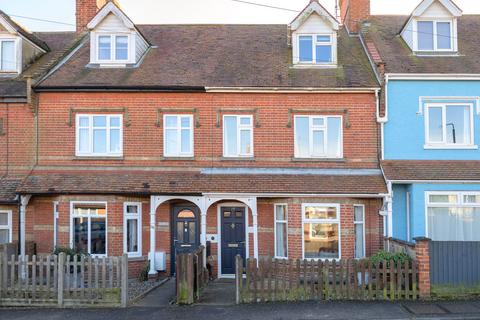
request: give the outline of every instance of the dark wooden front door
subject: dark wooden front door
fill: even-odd
[[[235,274],[235,256],[240,254],[245,261],[245,254],[246,256],[245,245],[245,207],[221,207],[221,268],[222,274]]]
[[[198,248],[200,236],[199,238],[198,207],[187,205],[174,205],[172,208],[172,257],[171,270],[172,274],[175,273],[175,258],[177,254],[182,253],[191,252]]]

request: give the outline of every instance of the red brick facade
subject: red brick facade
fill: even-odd
[[[360,31],[359,27],[360,23],[368,19],[370,15],[370,0],[340,0],[340,10],[341,14],[342,22],[347,25],[348,30],[353,33],[357,33]]]

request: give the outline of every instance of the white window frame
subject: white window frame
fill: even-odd
[[[142,202],[124,202],[123,211],[124,215],[123,228],[123,242],[124,252],[130,257],[142,257]],[[127,222],[129,220],[137,220],[138,251],[132,252],[128,252],[127,249],[127,231],[128,233]],[[136,214],[131,214],[127,213],[127,206],[137,206],[138,209]]]
[[[55,249],[57,246],[58,238],[57,240],[58,232],[58,224],[59,214],[58,209],[59,203],[58,201],[54,201],[53,204],[53,217],[54,221],[53,226],[54,227],[53,234],[54,232],[53,239],[53,248]]]
[[[457,48],[457,43],[455,35],[456,35],[456,25],[455,20],[449,19],[421,18],[423,19],[416,19],[414,25],[415,30],[414,31],[414,45],[415,51],[420,52],[453,52],[457,51],[456,46]],[[420,34],[418,30],[418,22],[433,22],[433,50],[425,50],[419,49],[419,36]],[[438,44],[437,23],[446,23],[450,23],[451,49],[439,49]]]
[[[274,254],[275,258],[280,259],[288,259],[288,208],[288,204],[286,203],[275,203],[274,206],[274,250],[275,250]],[[286,252],[286,256],[281,256],[277,255],[277,223],[280,224],[284,224],[286,225],[286,229],[285,242],[287,250]],[[278,220],[277,217],[277,206],[283,206],[285,211],[285,220]]]
[[[335,33],[300,33],[302,34],[297,34],[295,38],[296,44],[294,63],[299,65],[320,66],[332,66],[336,65],[337,61],[336,52],[337,41]],[[307,36],[312,36],[312,61],[300,61],[300,37],[304,37]],[[331,45],[331,62],[316,62],[316,49],[317,45]],[[318,42],[317,39],[318,36],[330,36],[330,42]]]
[[[341,259],[342,255],[341,232],[341,220],[340,203],[302,203],[302,227],[301,225],[302,233],[302,259],[307,259],[305,256],[305,247],[304,226],[306,223],[313,224],[338,224],[338,247],[339,245],[338,252],[338,257],[334,259]],[[335,207],[337,215],[336,219],[306,219],[305,216],[306,207],[310,206],[325,207]],[[315,260],[313,261],[322,260],[327,260],[332,258],[308,258],[310,260]]]
[[[464,197],[468,195],[480,196],[480,191],[426,191],[425,194],[425,213],[424,211],[425,217],[425,234],[427,238],[431,236],[429,235],[428,214],[428,208],[465,208],[480,207],[480,203],[468,203],[464,201]],[[434,202],[430,202],[430,195],[457,196],[457,202],[455,203],[446,202],[448,203]]]
[[[366,219],[365,214],[366,216],[365,205],[363,204],[355,204],[353,205],[354,213],[353,217],[354,219],[354,226],[360,224],[362,225],[363,241],[363,248],[362,257],[357,259],[364,259],[366,256],[366,242],[365,223]],[[362,221],[355,220],[355,208],[358,207],[362,208],[363,213],[362,217],[363,217]],[[354,249],[354,255],[356,255],[356,253]],[[355,237],[355,241],[356,243],[356,239]],[[354,248],[355,249],[355,245]]]
[[[74,213],[74,209],[76,204],[100,205],[105,205],[105,254],[91,254],[91,256],[96,257],[104,257],[108,256],[108,237],[109,239],[108,232],[108,203],[105,201],[71,201],[70,204],[70,248],[73,249],[74,247],[74,238],[73,234],[74,232],[74,228],[73,221],[75,217],[77,217]],[[89,226],[88,239],[88,251],[89,255],[91,251],[91,228]],[[91,220],[92,215],[80,216],[83,217],[87,217],[89,222],[88,222],[91,227]],[[95,217],[97,216],[92,216]],[[101,217],[103,216],[98,216]]]
[[[309,155],[305,158],[332,158],[332,159],[343,158],[343,117],[341,116],[305,115],[294,115],[294,152],[295,158],[304,158],[306,157],[300,155],[300,153],[297,141],[297,135],[296,131],[297,121],[298,118],[303,118],[307,117],[309,120]],[[336,156],[332,157],[327,155],[328,145],[328,125],[327,127],[328,118],[340,118],[340,129],[339,144],[338,148],[339,152]],[[324,154],[314,154],[313,141],[313,131],[324,131]],[[313,125],[314,119],[324,119],[324,125],[320,126]]]
[[[254,145],[253,122],[253,116],[251,115],[225,114],[227,115],[223,115],[223,157],[230,158],[237,158],[239,157],[250,158],[254,156]],[[228,147],[228,143],[226,135],[225,117],[236,117],[237,125],[237,130],[236,134],[237,142],[237,149],[235,154],[227,154]],[[241,153],[241,131],[245,130],[250,130],[251,152],[246,154]],[[241,125],[241,118],[250,118],[250,125]]]
[[[163,117],[163,149],[164,157],[194,157],[194,134],[193,115],[181,114],[165,114]],[[181,130],[187,129],[181,127],[181,118],[188,118],[189,120],[190,139],[190,143],[191,149],[189,152],[181,152]],[[167,154],[167,144],[166,133],[167,129],[170,130],[176,130],[178,144],[177,148],[177,152],[172,154]],[[177,117],[177,127],[167,127],[166,117]]]
[[[76,149],[76,156],[81,157],[119,157],[123,156],[123,115],[119,114],[76,114]],[[93,151],[94,145],[93,128],[93,117],[100,117],[103,116],[107,117],[105,129],[106,131],[106,153],[96,153]],[[120,152],[109,152],[110,148],[110,131],[112,128],[110,125],[110,119],[118,117],[120,121],[119,131],[120,130],[119,137],[120,141],[119,142],[120,148]],[[80,152],[80,117],[89,117],[89,152]],[[115,126],[114,129],[118,129]]]
[[[128,33],[97,33],[95,36],[95,52],[94,54],[95,58],[94,60],[101,64],[106,63],[129,63],[131,59],[131,54],[130,50],[131,42],[131,35]],[[127,37],[127,59],[116,59],[116,37]],[[100,37],[107,37],[108,35],[110,38],[110,59],[99,59],[100,48],[99,41]]]
[[[0,37],[0,73],[6,74],[11,73],[20,73],[19,67],[19,63],[17,62],[21,61],[21,50],[19,44],[19,39],[14,37],[6,36],[7,37],[1,36]],[[11,62],[13,62],[15,67],[11,70],[2,70],[2,62],[1,58],[2,54],[1,49],[2,51],[2,42],[5,42],[13,42],[14,48],[14,52],[15,60]]]
[[[0,225],[0,230],[8,230],[8,236],[9,238],[7,243],[11,243],[13,241],[13,237],[12,218],[12,211],[10,210],[0,210],[0,213],[5,214],[6,212],[7,216],[7,225]]]
[[[474,136],[475,129],[474,126],[474,105],[471,103],[460,103],[429,103],[425,104],[425,149],[433,149],[437,148],[442,149],[478,149],[478,145],[475,145]],[[446,112],[447,106],[468,106],[470,109],[470,144],[447,143],[446,116]],[[429,121],[430,113],[430,108],[442,108],[442,142],[431,142],[430,139]],[[467,137],[464,136],[465,141]]]

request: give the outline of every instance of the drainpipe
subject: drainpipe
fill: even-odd
[[[19,210],[20,222],[20,230],[19,234],[20,242],[20,254],[23,260],[24,256],[25,258],[26,248],[26,243],[25,238],[26,232],[25,227],[26,229],[26,208],[31,198],[31,195],[23,195],[21,196],[20,197],[20,206]]]

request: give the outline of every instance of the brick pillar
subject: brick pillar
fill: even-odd
[[[431,287],[430,280],[430,264],[429,247],[430,239],[422,237],[414,239],[416,243],[415,248],[416,255],[416,259],[418,263],[419,277],[418,281],[419,287],[419,294],[421,299],[426,299],[430,298],[430,291]]]

